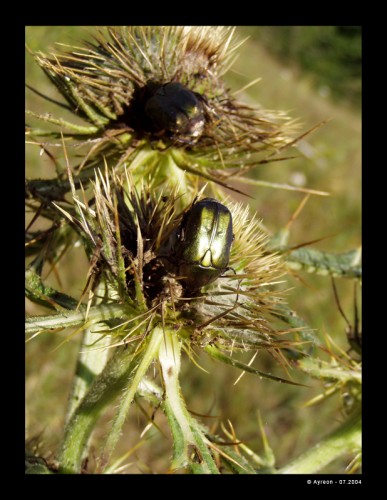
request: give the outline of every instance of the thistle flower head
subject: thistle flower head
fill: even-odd
[[[73,47],[72,51],[65,53],[54,53],[48,56],[41,53],[36,55],[36,60],[53,81],[63,92],[70,105],[77,107],[77,92],[96,113],[101,113],[100,119],[116,119],[129,107],[135,91],[153,81],[162,84],[178,81],[185,85],[191,85],[191,90],[204,90],[203,83],[208,86],[208,82],[218,77],[234,51],[229,42],[233,31],[228,28],[194,27],[179,26],[175,27],[136,27],[127,27],[100,29],[92,42],[86,42],[83,47]],[[86,119],[92,119],[83,108],[78,111]]]
[[[202,275],[214,270],[203,263],[184,262],[185,268],[181,267],[175,246],[186,217],[199,202],[197,197],[181,211],[177,202],[179,198],[178,189],[169,193],[156,195],[146,184],[141,190],[136,190],[128,174],[126,184],[121,184],[117,176],[109,180],[109,175],[97,174],[94,183],[95,209],[81,204],[75,195],[78,217],[75,210],[71,218],[89,242],[90,253],[94,253],[93,265],[116,292],[117,301],[127,303],[132,309],[133,317],[113,326],[118,344],[138,340],[138,325],[148,324],[143,339],[152,324],[161,323],[168,328],[172,328],[187,345],[203,348],[214,343],[221,349],[232,350],[266,349],[277,357],[281,347],[288,347],[292,342],[279,337],[271,316],[282,299],[276,286],[283,273],[279,256],[270,252],[266,247],[267,237],[262,231],[259,220],[249,215],[249,210],[241,204],[227,203],[232,219],[234,237],[230,251],[228,266],[211,276],[204,287],[201,280],[194,286],[195,273],[188,282],[180,270],[190,273],[190,267],[200,265]],[[191,225],[184,227],[186,231],[198,231]]]
[[[83,127],[45,116],[39,117],[46,121],[52,121],[65,130],[70,129],[69,136],[88,147],[88,153],[81,163],[80,168],[101,166],[102,155],[110,159],[108,163],[122,169],[125,162],[132,164],[132,170],[141,169],[141,176],[148,169],[162,169],[168,162],[187,172],[188,176],[196,175],[225,184],[217,170],[249,167],[263,161],[263,155],[281,150],[292,141],[290,136],[292,125],[285,113],[268,111],[239,102],[228,89],[223,78],[240,43],[234,39],[234,29],[227,27],[154,26],[150,27],[135,26],[100,29],[92,41],[64,52],[54,52],[50,54],[36,53],[35,59],[65,99],[72,112],[88,122],[88,126]],[[28,128],[29,133],[34,135],[34,129]]]

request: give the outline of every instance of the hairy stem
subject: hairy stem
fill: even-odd
[[[187,409],[184,401],[181,395],[181,390],[179,381],[181,346],[181,342],[174,332],[166,331],[164,341],[161,345],[159,353],[159,360],[161,365],[166,395],[164,409],[170,425],[174,442],[174,455],[171,467],[175,469],[189,465],[192,473],[218,474],[219,472],[208,448],[209,443],[196,420],[192,418]]]
[[[87,328],[83,332],[82,339],[80,345],[73,382],[69,398],[66,416],[66,423],[71,417],[73,412],[87,392],[96,376],[100,374],[105,366],[108,359],[109,351],[107,348],[111,341],[111,336],[106,333],[106,326],[102,322]],[[93,299],[94,306],[100,305],[106,292],[108,292],[108,287],[105,281],[100,281]]]
[[[26,319],[25,330],[26,334],[32,334],[42,331],[77,326],[87,322],[94,323],[123,317],[131,313],[132,309],[126,304],[103,304],[89,308],[88,312],[85,310],[79,310],[77,311],[71,310],[55,314],[56,315],[38,316],[30,317]]]
[[[112,453],[121,435],[121,431],[131,404],[139,385],[146,373],[150,365],[154,360],[157,355],[163,335],[163,330],[159,327],[155,327],[151,335],[147,347],[139,361],[138,367],[136,368],[131,377],[130,383],[125,389],[121,398],[120,404],[109,433],[102,456],[102,468],[104,468],[108,463]]]
[[[154,338],[160,336],[159,330],[155,329],[148,339],[144,343],[141,350],[134,355],[125,347],[117,348],[112,357],[108,362],[101,374],[96,377],[85,397],[75,410],[66,427],[59,455],[60,473],[70,474],[80,473],[83,454],[95,425],[102,412],[131,382],[136,376],[138,368],[143,366],[142,361],[147,355],[149,345],[153,346]]]
[[[109,352],[107,348],[110,343],[110,336],[104,333],[100,334],[95,328],[86,328],[83,333],[75,371],[73,385],[70,394],[66,416],[66,422],[70,419],[75,409],[83,398],[95,378],[103,369],[106,364]],[[87,346],[99,346],[96,348],[89,350]]]
[[[360,450],[361,446],[361,412],[356,412],[338,428],[325,438],[289,464],[277,471],[280,474],[313,474],[317,473],[335,459],[345,454]]]

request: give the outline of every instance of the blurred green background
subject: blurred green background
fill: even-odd
[[[320,238],[326,238],[314,246],[322,250],[342,252],[361,245],[361,28],[354,26],[285,26],[267,27],[245,26],[236,28],[238,38],[250,37],[239,49],[239,56],[226,76],[230,88],[236,91],[258,77],[259,82],[238,95],[238,99],[267,109],[284,110],[301,121],[300,133],[327,119],[331,120],[300,142],[296,159],[259,166],[250,173],[256,178],[279,183],[287,183],[330,192],[330,197],[312,196],[292,227],[290,243],[295,245]],[[240,372],[229,367],[221,367],[203,357],[200,362],[211,374],[206,374],[186,359],[181,377],[184,395],[190,410],[203,415],[217,415],[221,419],[203,418],[211,428],[230,419],[234,426],[238,438],[258,452],[261,448],[257,422],[257,409],[261,412],[270,444],[274,450],[278,466],[282,466],[315,443],[339,423],[341,411],[340,399],[336,397],[316,407],[305,408],[303,403],[321,391],[321,384],[304,378],[293,370],[296,380],[310,384],[308,388],[286,386],[245,374],[237,385],[233,385]],[[26,345],[26,416],[27,440],[38,436],[42,452],[46,455],[54,451],[60,437],[68,393],[75,364],[78,341],[77,337],[57,348],[64,338],[63,334],[44,334]],[[335,303],[329,278],[300,273],[289,277],[288,303],[315,329],[321,340],[327,332],[346,349],[345,324]],[[284,226],[305,195],[301,193],[261,187],[254,190],[250,205],[273,233]],[[165,436],[154,428],[146,434],[144,443],[134,454],[127,472],[166,472],[170,455],[170,437],[161,412],[155,416]],[[35,26],[26,28],[26,43],[31,50],[47,52],[56,42],[78,45],[80,39],[88,38],[92,28],[59,26]],[[84,286],[87,269],[87,264],[80,248],[74,248],[61,263],[61,284],[52,272],[47,282],[77,297]],[[54,175],[54,166],[46,156],[40,156],[38,147],[26,145],[26,177],[50,177]],[[118,452],[123,453],[138,442],[146,421],[138,406],[130,414]],[[26,57],[26,83],[55,99],[59,96],[28,53]],[[342,307],[349,318],[353,318],[353,283],[348,280],[336,280]],[[51,112],[56,115],[63,111],[26,89],[26,108],[38,112]],[[255,364],[261,370],[273,371],[273,361],[264,353],[260,353]],[[332,463],[324,472],[341,474],[348,462],[344,459]],[[98,455],[98,443],[106,429],[103,424],[94,437],[92,455]],[[27,301],[27,314],[47,313]],[[106,426],[113,415],[109,412],[102,420]],[[274,368],[281,377],[287,375]]]

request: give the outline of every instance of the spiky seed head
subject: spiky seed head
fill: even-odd
[[[264,348],[275,351],[281,347],[290,345],[290,341],[278,339],[271,315],[282,300],[281,293],[276,286],[280,280],[283,272],[280,257],[267,249],[267,237],[261,229],[260,221],[249,215],[248,209],[241,204],[226,203],[232,213],[235,238],[230,255],[230,269],[209,285],[195,290],[185,287],[175,267],[166,264],[168,241],[179,226],[190,204],[181,212],[176,201],[178,197],[177,191],[156,196],[152,190],[145,186],[141,191],[120,184],[117,176],[111,180],[99,173],[94,184],[95,210],[84,206],[78,225],[83,228],[85,236],[89,238],[91,246],[99,247],[99,267],[105,278],[118,293],[119,300],[129,303],[137,312],[131,320],[130,329],[136,321],[143,322],[147,317],[151,323],[159,321],[177,330],[179,335],[189,344],[202,346],[215,339],[223,348],[246,349]],[[127,340],[126,320],[121,330],[116,328],[114,332]]]
[[[73,112],[93,125],[92,132],[88,135],[86,130],[82,140],[100,138],[101,144],[109,146],[109,154],[116,149],[120,153],[134,145],[133,140],[145,137],[152,141],[152,147],[164,149],[172,144],[175,149],[189,149],[191,158],[173,157],[182,169],[184,164],[195,167],[195,155],[200,155],[200,167],[209,168],[242,167],[246,158],[251,163],[259,153],[275,150],[290,142],[289,133],[289,120],[285,114],[252,107],[238,101],[233,97],[222,78],[240,42],[234,38],[234,29],[227,27],[154,26],[150,27],[137,26],[131,27],[101,28],[93,40],[66,52],[36,53],[35,58],[66,100]],[[171,83],[180,84],[186,91],[185,95],[173,93],[168,87]],[[93,153],[87,160],[92,161],[107,150],[95,145]],[[146,114],[147,104],[150,99],[156,100],[157,111]],[[167,119],[159,117],[163,111],[174,114],[169,120],[177,120],[172,128]],[[180,130],[178,122],[182,116],[187,117]],[[153,127],[155,121],[161,120],[164,126]]]
[[[145,86],[149,82],[154,81],[162,84],[178,81],[194,90],[210,90],[209,82],[213,82],[213,91],[220,93],[224,87],[218,88],[218,76],[234,51],[229,42],[232,32],[231,28],[193,27],[181,26],[167,27],[157,26],[151,27],[135,26],[127,27],[99,29],[93,42],[86,42],[83,47],[75,47],[72,51],[65,53],[54,52],[49,55],[41,53],[36,54],[36,60],[69,102],[75,108],[79,105],[78,100],[80,98],[97,113],[106,108],[108,112],[105,118],[120,117],[129,106],[135,90]],[[79,108],[79,113],[84,114],[83,110]],[[99,102],[101,109],[97,108]]]

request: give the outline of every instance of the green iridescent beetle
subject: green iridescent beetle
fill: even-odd
[[[196,290],[213,282],[228,269],[231,247],[234,238],[233,234],[232,215],[228,208],[215,199],[211,198],[205,198],[195,204],[188,210],[183,219],[178,231],[174,258],[181,281],[188,290]]]

